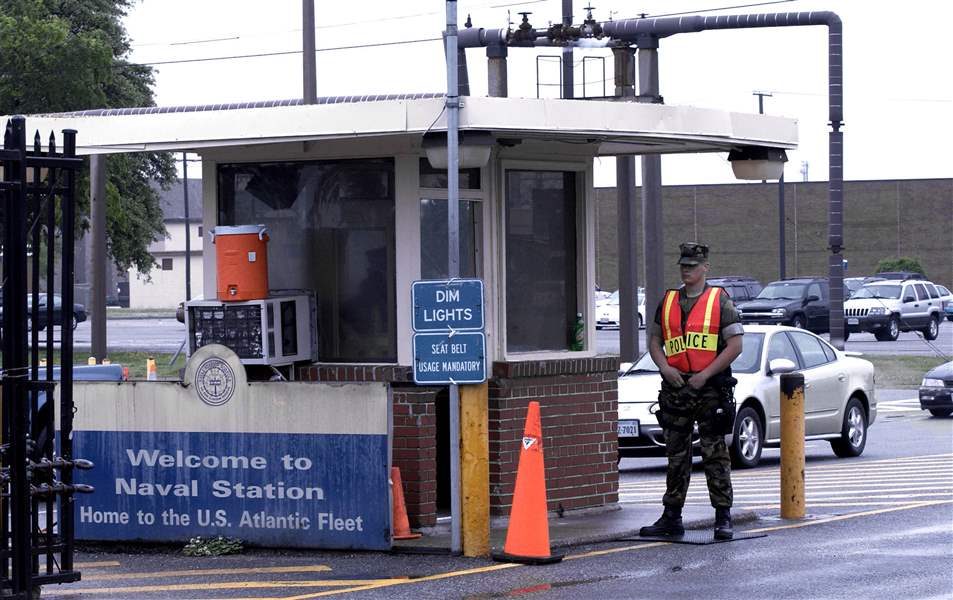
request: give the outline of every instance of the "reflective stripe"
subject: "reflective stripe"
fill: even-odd
[[[708,334],[710,331],[710,325],[712,318],[713,306],[716,299],[717,299],[720,288],[709,288],[707,299],[703,329],[703,333]]]
[[[667,343],[673,336],[671,329],[670,316],[671,308],[674,301],[677,297],[677,292],[671,290],[666,293],[663,305],[663,315],[662,322],[665,330],[664,337]]]

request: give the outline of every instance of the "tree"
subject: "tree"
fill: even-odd
[[[877,273],[902,271],[919,273],[925,275],[925,272],[918,259],[907,257],[899,257],[897,258],[887,258],[879,261],[876,270]]]
[[[154,106],[152,67],[128,63],[129,42],[121,20],[133,0],[4,0],[0,5],[0,114],[38,114],[100,108]],[[148,183],[154,179],[164,190],[176,180],[172,155],[168,153],[137,153],[110,156],[107,166],[107,246],[117,268],[124,270],[134,266],[142,273],[149,272],[156,262],[148,250],[149,244],[166,236],[158,194]],[[78,203],[78,228],[88,229],[88,169],[79,184]]]

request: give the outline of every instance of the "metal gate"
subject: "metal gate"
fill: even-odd
[[[83,161],[75,156],[76,131],[63,130],[61,151],[57,149],[55,136],[51,133],[45,151],[38,131],[30,148],[27,143],[25,118],[13,117],[5,127],[0,188],[3,233],[2,238],[2,368],[0,384],[2,395],[2,425],[0,429],[0,586],[0,596],[25,599],[37,597],[40,585],[76,581],[81,577],[73,565],[73,493],[93,490],[72,483],[73,468],[91,468],[90,462],[72,457],[73,402],[72,397],[73,336],[71,319],[73,303],[75,206],[74,199],[75,180]],[[60,380],[59,407],[54,406],[54,380]]]

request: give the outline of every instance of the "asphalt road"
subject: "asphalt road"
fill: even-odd
[[[706,546],[629,542],[614,542],[574,548],[562,563],[548,566],[526,566],[443,555],[394,555],[382,553],[247,551],[240,556],[199,559],[185,557],[171,549],[83,551],[76,558],[84,580],[68,586],[43,588],[43,598],[122,598],[276,598],[304,600],[329,595],[364,599],[425,598],[485,600],[519,597],[553,599],[678,598],[735,599],[740,597],[784,599],[896,598],[945,599],[953,597],[953,573],[948,565],[953,546],[953,419],[930,418],[910,401],[914,392],[894,392],[883,403],[881,416],[872,427],[864,456],[853,459],[836,459],[826,442],[808,443],[806,469],[807,519],[784,521],[778,518],[778,450],[768,450],[761,467],[733,473],[737,503],[757,512],[759,519],[736,527],[767,537]],[[620,502],[644,504],[646,523],[659,513],[659,489],[665,479],[662,459],[625,459],[620,474]],[[696,469],[689,495],[689,503],[707,503],[702,471]]]
[[[113,351],[150,351],[160,353],[173,353],[177,351],[185,338],[185,326],[172,318],[158,319],[116,319],[107,322],[107,347]],[[877,342],[872,334],[853,334],[846,344],[847,350],[872,354],[953,355],[953,322],[943,321],[938,339],[932,342],[926,342],[918,332],[901,333],[896,342]],[[619,354],[619,332],[616,328],[596,331],[596,347],[600,354]],[[77,349],[89,349],[91,330],[88,321],[79,325],[75,332],[75,343]],[[640,334],[640,350],[645,351],[645,329]]]

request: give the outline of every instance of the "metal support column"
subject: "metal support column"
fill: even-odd
[[[317,100],[316,89],[316,53],[314,0],[302,0],[302,15],[303,19],[302,36],[303,48],[302,52],[303,64],[303,100],[305,104],[315,104]]]
[[[562,48],[562,58],[561,62],[562,78],[562,92],[561,97],[564,99],[570,99],[574,98],[574,94],[573,45],[568,45]],[[568,30],[572,25],[572,0],[562,0],[562,24],[564,30]]]
[[[91,155],[90,160],[90,207],[91,263],[91,307],[89,318],[91,325],[91,354],[100,362],[107,356],[106,305],[106,273],[107,263],[106,232],[106,181],[107,175],[105,155]]]
[[[647,316],[654,313],[655,308],[659,303],[665,288],[664,273],[664,243],[661,168],[661,156],[656,154],[642,156],[642,205],[645,272],[645,301]],[[658,51],[658,36],[645,35],[637,40],[638,56],[639,101],[646,103],[661,103],[659,92]]]
[[[618,265],[620,346],[620,361],[633,363],[639,356],[638,314],[638,282],[637,255],[639,235],[635,201],[635,157],[630,155],[616,157]],[[613,49],[615,81],[615,96],[623,101],[635,100],[635,50],[627,46]]]

